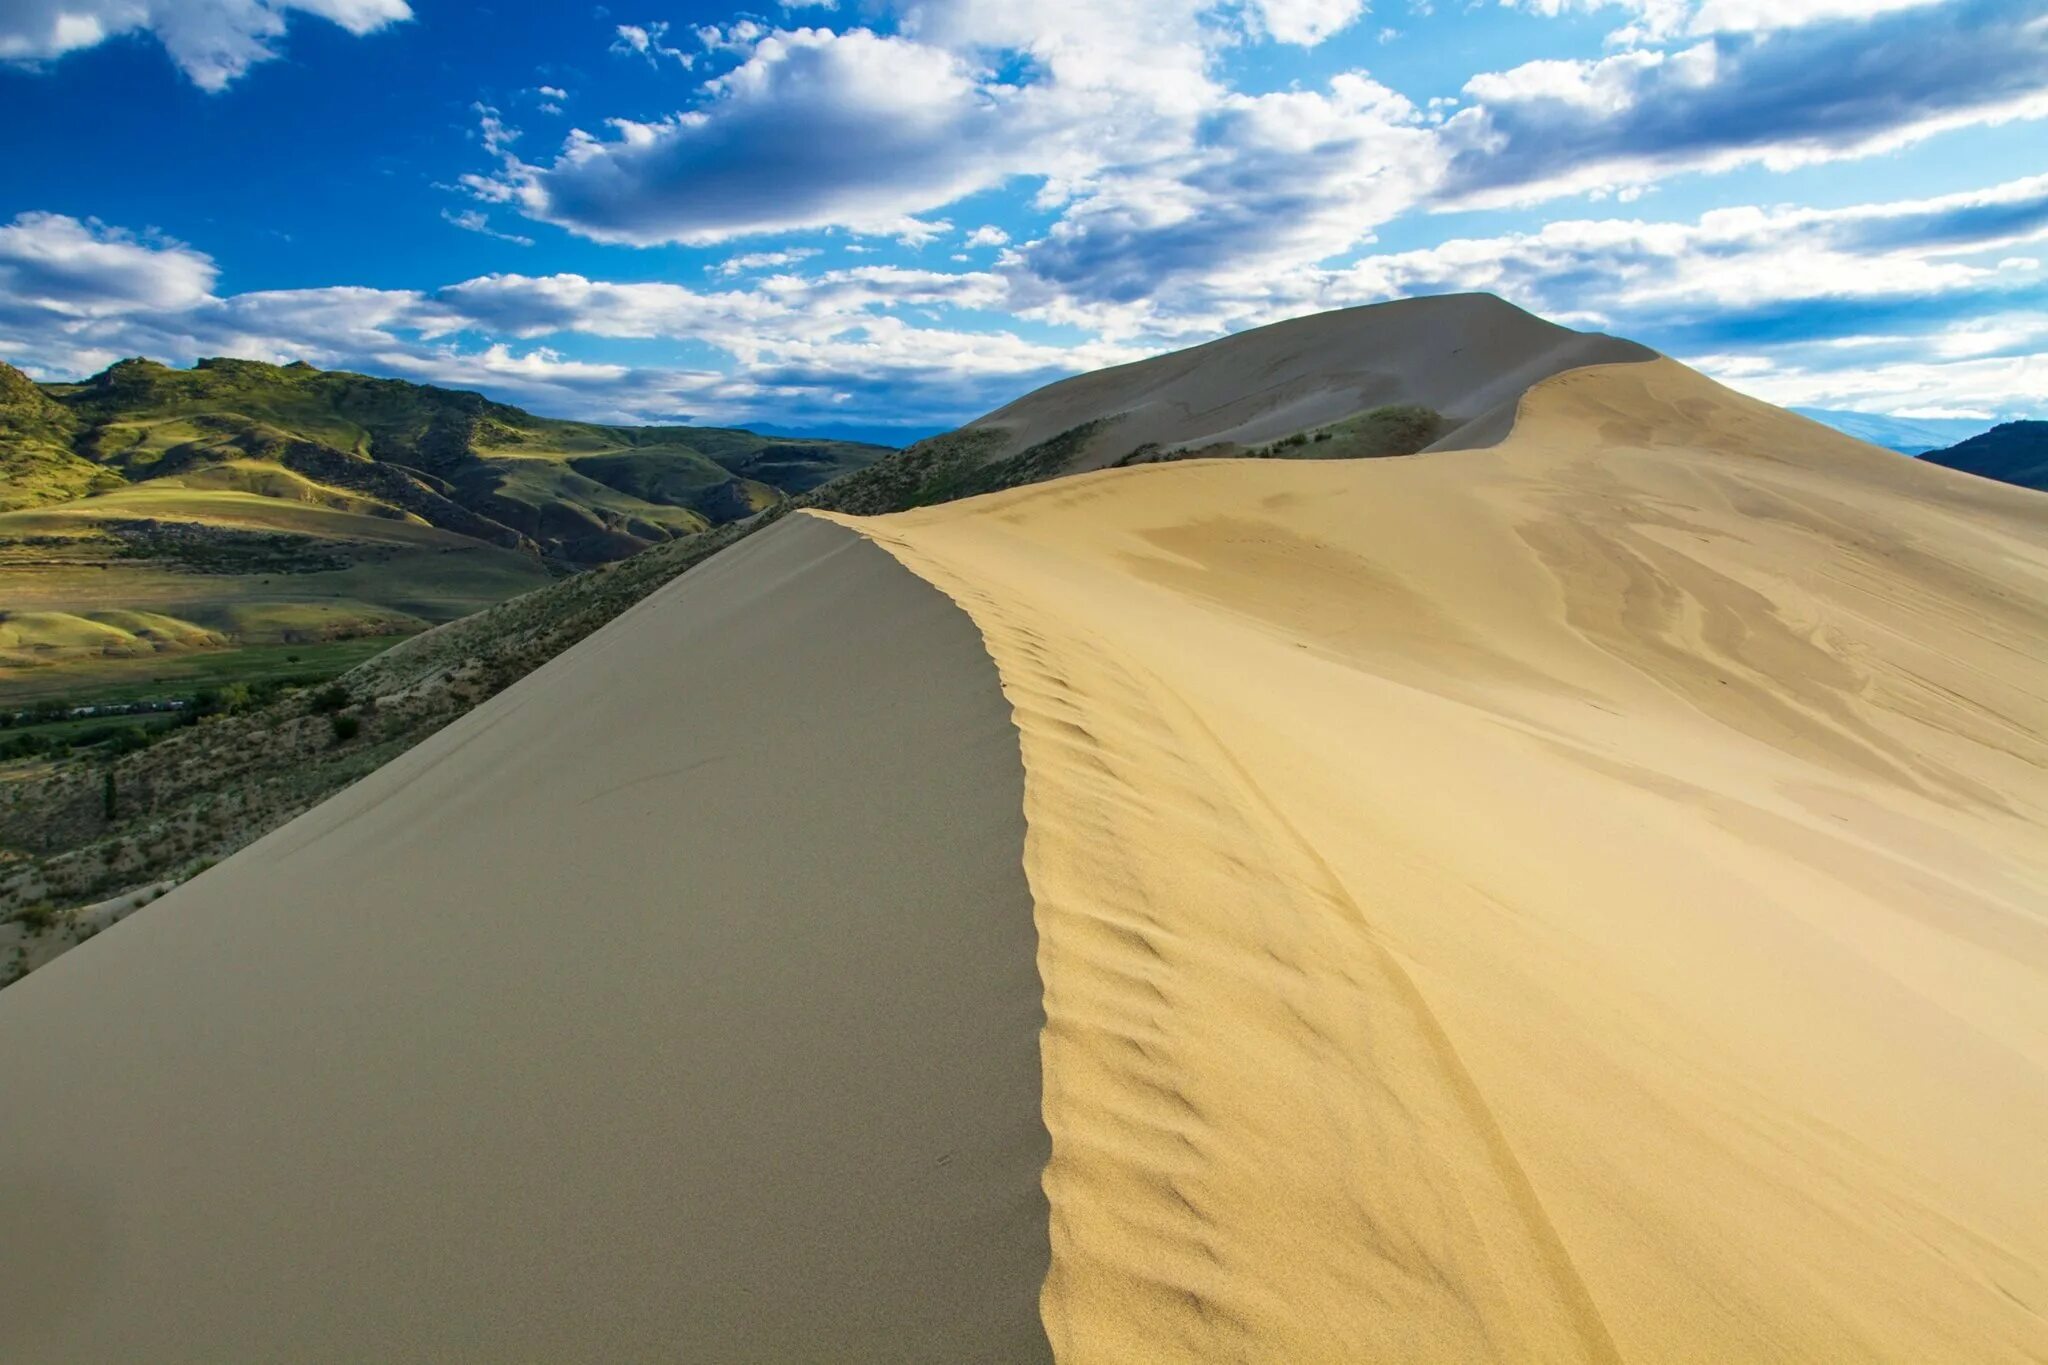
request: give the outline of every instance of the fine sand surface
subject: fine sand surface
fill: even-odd
[[[1492,445],[1507,434],[1519,396],[1534,383],[1567,369],[1601,363],[1650,360],[1656,354],[1634,342],[1562,328],[1486,293],[1413,298],[1320,313],[1228,336],[1211,343],[1053,383],[971,423],[966,430],[1000,429],[1005,440],[990,458],[1016,453],[1092,420],[1116,419],[1092,437],[1073,469],[1100,468],[1149,443],[1172,449],[1254,445],[1390,404],[1420,404],[1453,422],[1434,449],[1461,449]]]
[[[819,520],[791,519],[685,576],[585,643],[368,779],[0,995],[0,1361],[1043,1360],[1048,1350],[1036,1305],[1049,1257],[1040,1095],[1040,995],[1023,856],[1018,741],[991,662],[967,617],[873,546]]]
[[[1043,1053],[1053,1257],[1042,1312],[1061,1361],[2010,1361],[2048,1359],[2048,498],[1910,464],[1658,361],[1575,370],[1530,391],[1511,439],[1497,449],[1353,463],[1199,461],[1101,473],[852,525],[959,600],[989,640],[1023,735],[1029,872],[1048,1020]]]

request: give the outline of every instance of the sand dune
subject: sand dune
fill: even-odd
[[[1043,1310],[1061,1360],[2022,1360],[2048,1350],[2048,677],[2048,503],[1915,467],[1659,362],[1578,370],[1537,387],[1499,450],[1345,465],[1214,462],[1114,471],[857,525],[969,610],[994,650],[1024,738],[1029,874],[1040,926],[1054,1259]]]
[[[1041,1019],[1024,880],[1017,743],[991,666],[965,616],[874,548],[820,521],[791,521],[686,576],[597,636],[376,774],[0,995],[0,1360],[21,1361],[1034,1359],[1047,1350],[1035,1302],[1048,1257],[1036,1043]]]
[[[2026,1361],[2048,1348],[2048,498],[1914,465],[1652,359],[1522,377],[1530,349],[1440,375],[1447,410],[1480,419],[1521,395],[1511,436],[1496,446],[1358,463],[1206,460],[1106,471],[887,518],[794,517],[702,566],[406,757],[0,996],[0,1355],[9,1360],[567,1358],[1397,1361]]]
[[[1654,353],[1630,341],[1562,328],[1488,294],[1463,294],[1401,300],[1320,313],[1228,336],[1217,341],[1048,385],[970,424],[965,430],[996,429],[1005,437],[990,457],[1014,454],[1089,421],[1116,420],[1093,438],[1073,469],[1098,468],[1147,443],[1175,449],[1222,445],[1251,446],[1386,404],[1419,404],[1446,416],[1453,424],[1434,448],[1459,449],[1492,445],[1508,432],[1517,399],[1534,383],[1567,369],[1601,363],[1652,359]]]

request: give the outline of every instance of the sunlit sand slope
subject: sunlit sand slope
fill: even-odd
[[[807,518],[781,524],[680,579],[586,642],[370,778],[0,995],[0,1361],[1032,1360],[1048,1355],[1037,1302],[1048,1258],[1039,1077],[1040,994],[1022,855],[1022,774],[1009,711],[975,629],[951,602],[856,536]]]
[[[1567,372],[1529,392],[1509,441],[1492,450],[1348,464],[1204,462],[1113,471],[853,525],[959,601],[989,640],[1022,732],[1029,873],[1048,1020],[1043,1046],[1053,1261],[1041,1308],[1061,1360],[1998,1361],[2048,1357],[2048,498],[1914,466],[1657,361]]]

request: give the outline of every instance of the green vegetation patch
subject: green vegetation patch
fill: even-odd
[[[1409,404],[1379,406],[1336,423],[1291,436],[1257,449],[1256,454],[1288,458],[1346,459],[1403,456],[1419,453],[1445,433],[1450,423],[1431,408]]]
[[[59,664],[20,672],[0,669],[0,712],[50,705],[65,707],[132,703],[191,696],[202,690],[242,684],[256,686],[286,680],[316,681],[335,676],[387,650],[403,636],[383,635],[320,642],[260,644],[185,653],[96,661],[89,667]]]

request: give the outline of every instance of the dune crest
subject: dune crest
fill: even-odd
[[[958,601],[988,641],[1023,738],[1028,875],[1038,922],[1053,1259],[1041,1310],[1060,1359],[2030,1359],[2048,1351],[2048,1172],[2038,1154],[2048,1106],[2048,532],[2040,498],[1917,467],[1657,360],[1570,370],[1527,391],[1510,437],[1495,449],[1356,463],[1199,462],[1104,472],[884,518],[839,518]]]
[[[1099,423],[1067,470],[1097,469],[1148,443],[1176,450],[1252,446],[1387,404],[1419,404],[1443,416],[1446,424],[1435,449],[1466,449],[1493,445],[1507,434],[1518,397],[1539,380],[1577,367],[1653,359],[1657,353],[1631,341],[1597,333],[1581,333],[1542,319],[1489,293],[1408,298],[1316,313],[1232,334],[1208,343],[1051,383],[969,424],[962,432],[989,432],[1001,438],[991,455],[1015,454],[1085,423]]]

